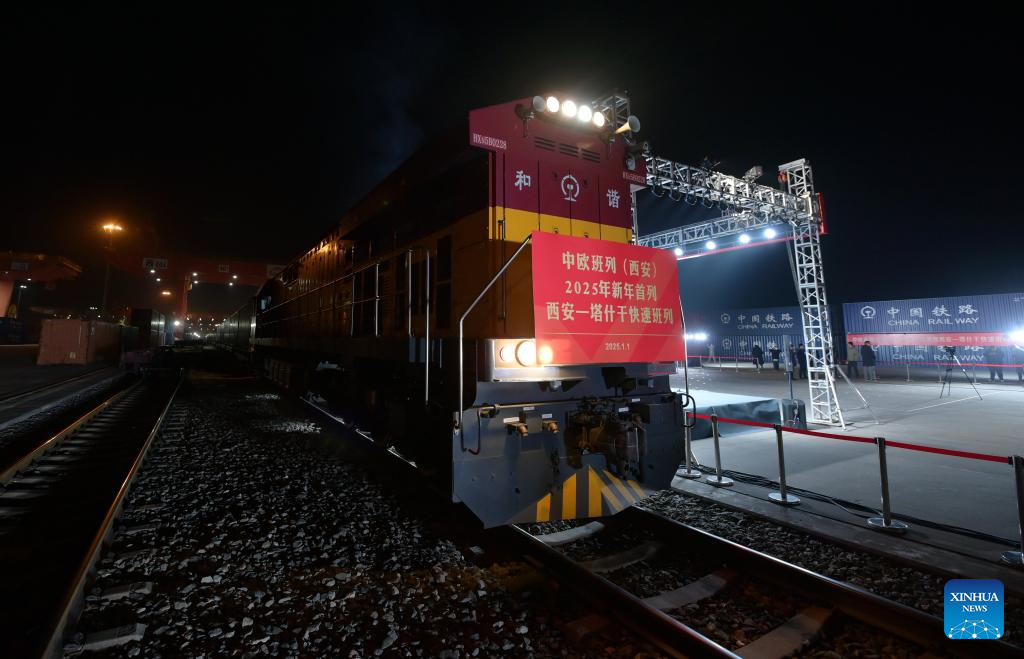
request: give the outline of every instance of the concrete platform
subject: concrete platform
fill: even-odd
[[[954,384],[952,397],[939,398],[939,382],[908,382],[892,379],[879,382],[856,383],[872,410],[864,409],[854,390],[843,381],[837,387],[849,434],[996,455],[1024,454],[1024,388],[1015,383],[978,385],[982,399],[963,381]],[[1009,465],[890,448],[887,453],[893,512],[1010,539],[1019,539],[1013,475]],[[787,478],[790,485],[875,508],[881,506],[877,449],[872,445],[789,434],[785,437]],[[690,369],[690,387],[748,396],[789,397],[789,388],[784,372],[719,369]],[[723,468],[778,479],[778,462],[774,432],[757,431],[728,436],[721,449]],[[693,445],[697,459],[708,466],[714,462],[712,443],[700,440]],[[806,381],[795,381],[794,396],[807,400],[808,394]],[[850,515],[836,507],[837,518]],[[811,427],[841,433],[833,427]],[[673,375],[673,387],[683,378]],[[870,411],[879,417],[877,425]]]
[[[779,399],[744,395],[695,388],[691,386],[690,393],[695,402],[697,414],[715,415],[737,419],[770,423],[782,422],[782,413]],[[697,419],[691,432],[692,439],[704,439],[712,436],[711,424],[708,420]],[[743,434],[756,429],[747,426],[733,425],[720,425],[720,436]],[[683,391],[683,388],[674,386],[675,391]]]

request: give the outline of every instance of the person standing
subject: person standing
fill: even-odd
[[[793,373],[793,379],[799,379],[799,369],[797,365],[797,352],[794,345],[790,344],[788,347],[787,359],[788,363],[788,369]]]
[[[763,363],[763,351],[758,343],[754,343],[752,350],[753,363],[756,370],[760,374]]]
[[[861,354],[859,348],[851,342],[848,342],[847,353],[847,375],[851,378],[859,377],[859,363],[861,360]]]
[[[991,382],[995,382],[997,376],[1000,382],[1004,381],[1001,350],[995,346],[989,346],[985,353],[985,357],[988,364],[990,374],[989,378]]]
[[[808,369],[807,354],[803,343],[798,345],[797,354],[797,363],[800,368],[801,376],[808,377],[807,371]]]
[[[870,341],[866,341],[860,350],[860,360],[864,368],[864,381],[878,381],[876,370],[876,354]]]
[[[774,370],[778,371],[780,368],[780,363],[781,351],[776,345],[772,344],[769,350],[770,355],[773,365]]]
[[[1024,346],[1018,346],[1016,345],[1011,348],[1011,352],[1014,356],[1013,362],[1016,366],[1016,370],[1019,383],[1024,384]]]

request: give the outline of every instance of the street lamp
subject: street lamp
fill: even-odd
[[[106,264],[104,286],[101,307],[101,317],[105,316],[107,308],[107,304],[110,278],[110,257],[108,253],[106,260]],[[116,222],[111,221],[104,224],[102,228],[108,237],[107,248],[108,252],[112,252],[113,246],[113,238],[115,234],[122,231],[124,229]]]
[[[29,287],[25,284],[19,284],[18,289],[17,299],[15,304],[16,310],[17,308],[17,313],[21,314],[21,299],[23,291]]]

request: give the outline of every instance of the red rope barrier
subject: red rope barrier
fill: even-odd
[[[886,440],[886,446],[921,452],[926,452],[970,459],[1009,464],[1011,461],[1009,457],[939,448],[935,447]],[[803,435],[827,438],[854,442],[876,444],[876,439],[853,435],[843,435],[782,426],[784,431]],[[757,427],[770,428],[774,429],[775,424],[720,417],[716,417],[719,423]],[[687,412],[689,417],[711,421],[711,415],[699,414]]]

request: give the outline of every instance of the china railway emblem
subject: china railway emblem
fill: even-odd
[[[568,174],[561,179],[561,190],[566,201],[571,202],[576,202],[580,191],[580,185],[577,179],[572,174]]]
[[[865,319],[873,319],[876,315],[876,311],[874,307],[870,306],[865,306],[860,309],[860,315]]]
[[[731,317],[729,314],[725,313],[721,315],[721,324],[726,325],[730,323]]]

